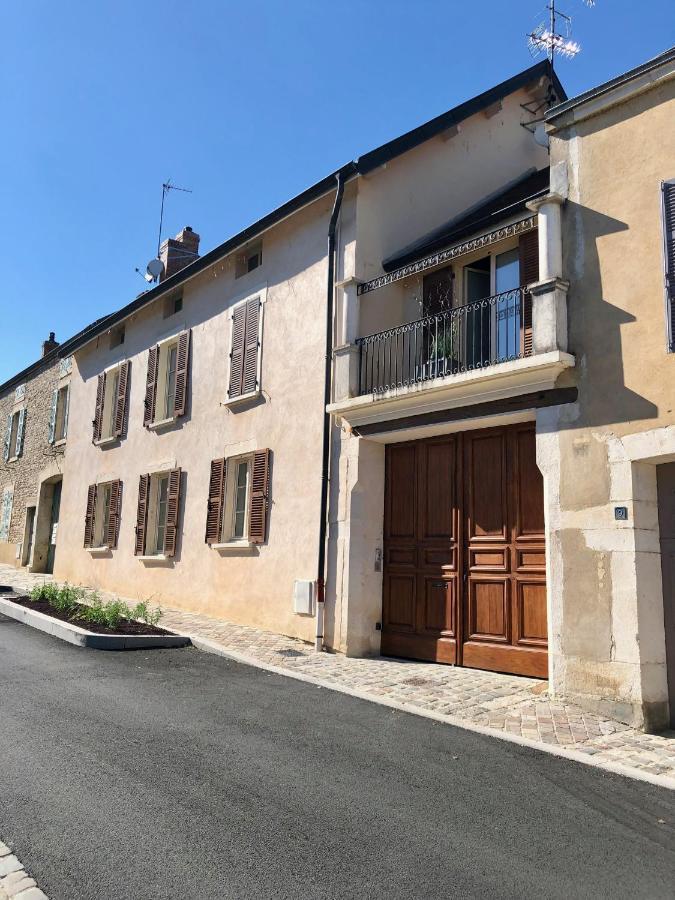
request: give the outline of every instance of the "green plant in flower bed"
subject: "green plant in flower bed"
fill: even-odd
[[[96,592],[87,592],[81,588],[76,588],[66,584],[61,587],[46,583],[34,588],[30,593],[31,600],[47,602],[52,608],[72,621],[80,621],[87,622],[114,630],[125,620],[140,620],[151,626],[156,626],[164,613],[160,609],[151,610],[146,600],[133,607],[118,599],[104,602]]]

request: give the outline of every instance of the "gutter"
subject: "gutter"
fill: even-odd
[[[323,420],[322,465],[317,580],[316,628],[315,651],[320,652],[323,648],[323,633],[325,602],[325,585],[326,551],[329,478],[331,413],[326,411],[332,400],[332,362],[335,273],[335,235],[338,218],[341,210],[344,188],[344,182],[342,170],[336,174],[337,186],[335,198],[328,229],[328,257],[325,358]]]

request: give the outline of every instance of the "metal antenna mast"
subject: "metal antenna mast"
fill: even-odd
[[[529,48],[532,55],[536,56],[540,53],[545,52],[553,70],[554,58],[556,54],[570,58],[574,57],[580,52],[581,48],[577,42],[571,39],[572,17],[556,9],[556,0],[551,0],[546,6],[548,13],[548,26],[542,22],[531,32],[527,35]],[[557,21],[558,17],[564,20],[566,34],[561,34],[557,29]],[[583,0],[590,7],[595,6],[595,0]]]
[[[162,185],[162,195],[160,215],[157,251],[157,257],[159,258],[161,243],[161,238],[163,223],[163,218],[165,198],[167,193],[172,190],[175,190],[188,193],[192,193],[192,190],[173,185],[170,178]]]

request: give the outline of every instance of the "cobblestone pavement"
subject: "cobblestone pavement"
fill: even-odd
[[[0,900],[47,900],[46,895],[38,888],[34,879],[30,878],[20,862],[12,852],[10,848],[0,841]]]
[[[435,664],[382,658],[354,659],[331,653],[316,654],[312,646],[299,640],[201,615],[164,607],[162,625],[170,629],[215,643],[226,653],[234,653],[254,665],[272,666],[326,685],[357,692],[375,701],[404,705],[409,710],[451,717],[456,724],[482,727],[535,742],[544,748],[572,750],[592,758],[594,763],[611,767],[618,765],[654,776],[663,776],[675,780],[675,731],[647,735],[624,724],[590,713],[563,699],[549,697],[547,681]],[[0,582],[26,592],[36,584],[51,578],[0,564]],[[106,598],[113,595],[100,592]]]

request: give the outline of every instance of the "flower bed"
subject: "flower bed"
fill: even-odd
[[[168,635],[173,634],[157,625],[163,613],[159,609],[151,610],[146,602],[138,603],[134,608],[119,600],[102,601],[96,593],[66,585],[62,587],[52,584],[44,584],[34,589],[29,596],[12,597],[11,601],[16,604],[97,634],[112,635]]]

